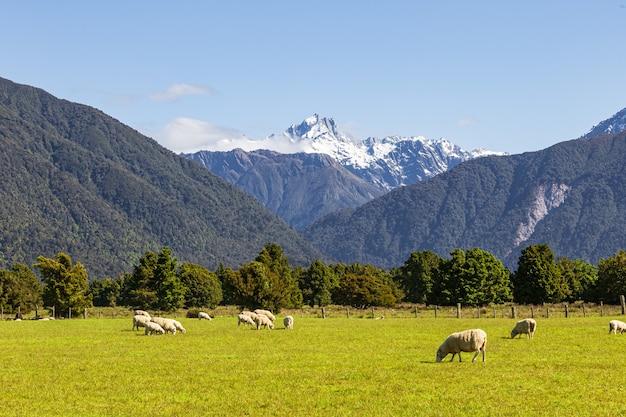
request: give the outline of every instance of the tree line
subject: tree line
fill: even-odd
[[[291,267],[280,246],[269,242],[254,260],[234,270],[221,264],[214,272],[198,264],[180,262],[168,247],[163,247],[159,253],[146,252],[131,271],[114,278],[97,279],[89,282],[87,270],[81,263],[74,263],[66,253],[60,253],[54,258],[39,256],[32,269],[22,264],[15,264],[11,270],[0,270],[0,305],[5,313],[28,313],[42,306],[53,308],[60,315],[97,306],[122,306],[168,312],[183,308],[214,308],[219,305],[236,305],[242,308],[266,308],[277,312],[285,308],[299,308],[304,305],[315,306],[341,305],[362,308],[374,306],[391,307],[401,302],[434,305],[453,305],[457,303],[472,306],[481,306],[506,303],[534,304],[582,301],[617,305],[620,295],[626,293],[626,251],[622,250],[594,265],[578,259],[556,258],[548,244],[531,245],[522,250],[516,271],[512,272],[489,252],[476,248],[452,251],[448,260],[431,251],[413,252],[402,266],[387,271],[368,264],[325,264],[318,260],[307,267]]]

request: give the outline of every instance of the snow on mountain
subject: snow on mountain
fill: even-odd
[[[281,135],[273,135],[263,140],[263,145],[270,145],[272,141],[283,143],[287,140],[305,153],[321,153],[329,155],[355,174],[382,189],[389,190],[398,186],[407,185],[441,173],[466,160],[489,155],[501,155],[506,153],[489,151],[481,148],[469,152],[464,150],[445,139],[430,140],[420,136],[407,137],[391,136],[380,138],[370,137],[361,141],[340,130],[332,118],[324,118],[316,114],[307,118],[300,124],[294,124]]]
[[[599,135],[606,134],[617,134],[626,129],[626,108],[620,111],[611,117],[612,118],[607,119],[592,127],[588,133],[583,136],[584,138],[588,138]]]

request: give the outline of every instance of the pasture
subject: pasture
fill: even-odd
[[[354,317],[316,318],[295,316],[294,330],[283,330],[282,315],[277,318],[275,330],[257,330],[238,325],[236,317],[218,317],[209,322],[179,317],[188,333],[146,337],[142,331],[133,332],[131,318],[0,322],[0,415],[23,416],[289,416],[455,416],[500,415],[519,416],[618,415],[626,413],[626,335],[608,335],[608,321],[613,318],[622,320],[624,316],[572,318],[537,318],[538,328],[533,340],[508,338],[516,318],[387,318],[380,320]],[[487,362],[471,362],[472,353],[463,353],[463,361],[435,363],[436,349],[451,332],[479,327],[488,333]]]

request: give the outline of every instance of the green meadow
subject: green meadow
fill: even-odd
[[[534,339],[509,339],[516,318],[471,318],[393,317],[380,320],[357,316],[324,318],[295,316],[294,330],[283,330],[281,314],[274,330],[257,330],[237,325],[236,317],[220,316],[209,322],[180,317],[187,334],[145,336],[143,331],[131,331],[131,318],[96,318],[47,321],[0,321],[0,416],[423,416],[529,415],[536,416],[610,416],[626,414],[626,335],[608,335],[608,320],[624,316],[537,318],[538,326]],[[471,363],[472,353],[462,354],[463,361],[435,363],[436,349],[450,332],[479,327],[488,333],[487,361]]]

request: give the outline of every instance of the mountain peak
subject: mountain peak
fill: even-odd
[[[610,118],[603,121],[596,125],[592,127],[588,133],[583,136],[585,138],[592,138],[590,137],[606,134],[616,134],[622,131],[626,130],[626,107]]]
[[[307,118],[300,124],[295,124],[288,128],[285,133],[292,138],[313,140],[324,135],[330,135],[339,138],[343,135],[338,130],[335,121],[331,118],[320,117],[316,112],[314,115]]]

